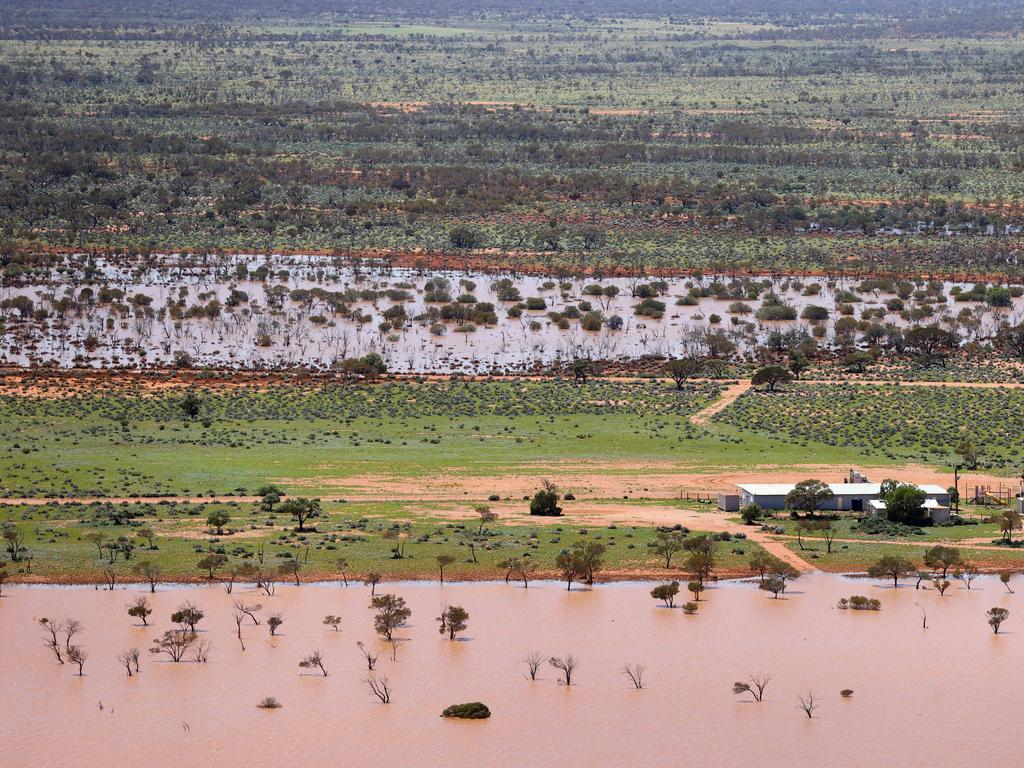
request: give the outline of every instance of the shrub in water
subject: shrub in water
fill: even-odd
[[[471,702],[447,707],[442,713],[442,717],[449,717],[467,719],[485,719],[490,717],[490,712],[487,706],[479,702]]]

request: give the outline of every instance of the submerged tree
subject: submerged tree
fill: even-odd
[[[319,651],[314,651],[303,658],[299,663],[299,667],[305,669],[319,669],[325,678],[328,674],[324,665],[323,657]]]
[[[573,582],[582,576],[584,566],[581,561],[579,553],[574,551],[562,551],[555,557],[555,565],[562,577],[567,583],[567,590],[571,590],[571,586]]]
[[[589,585],[594,583],[595,574],[603,565],[603,558],[606,548],[604,544],[594,541],[581,541],[574,544],[572,550],[577,561],[579,577]]]
[[[203,611],[194,603],[190,601],[184,601],[179,607],[171,616],[171,621],[180,625],[183,630],[187,628],[189,632],[196,633],[196,626],[204,617]]]
[[[148,560],[140,560],[133,565],[132,569],[134,573],[149,583],[150,587],[151,593],[155,593],[157,584],[163,579],[163,569],[159,564]]]
[[[754,702],[761,702],[763,698],[765,690],[771,679],[768,675],[759,674],[750,676],[747,681],[738,681],[733,684],[733,693],[737,695],[746,693],[751,695]]]
[[[998,634],[1001,626],[1009,617],[1009,610],[1004,608],[994,607],[988,610],[986,614],[988,623],[993,629],[994,634]]]
[[[361,641],[357,641],[357,646],[363,655],[369,671],[373,671],[376,663],[378,659],[378,655],[374,653]]]
[[[67,659],[78,667],[78,675],[81,676],[83,675],[84,664],[88,657],[87,652],[80,646],[76,645],[72,645],[67,648]]]
[[[374,595],[376,586],[381,582],[382,578],[381,574],[377,572],[368,572],[364,579],[364,584],[371,587],[371,595]]]
[[[650,593],[651,597],[663,601],[666,607],[670,608],[674,607],[674,601],[680,590],[680,586],[678,581],[673,581],[669,583],[660,585],[653,588]]]
[[[391,594],[382,594],[371,599],[371,607],[377,611],[373,621],[376,632],[390,642],[394,630],[405,623],[411,615],[411,610],[406,605],[404,598]]]
[[[267,620],[267,626],[269,630],[269,634],[272,636],[276,636],[278,629],[284,624],[284,619],[280,613],[274,613],[269,616]]]
[[[125,666],[127,676],[132,677],[134,673],[139,672],[139,661],[140,653],[139,649],[135,647],[121,651],[118,655],[118,661]]]
[[[129,616],[140,619],[144,627],[148,625],[148,617],[153,612],[148,599],[144,596],[137,596],[133,603],[128,606],[127,612]]]
[[[887,555],[882,557],[874,564],[868,568],[868,575],[874,578],[891,578],[895,589],[899,587],[899,579],[910,575],[915,571],[913,562],[905,558],[892,555]]]
[[[44,640],[46,647],[52,651],[60,664],[64,664],[64,660],[62,652],[62,644],[59,639],[59,633],[63,632],[64,625],[46,617],[42,617],[36,621],[44,629]]]
[[[973,563],[965,563],[962,568],[957,569],[952,575],[957,579],[962,581],[969,592],[971,590],[973,581],[980,575],[980,570]]]
[[[633,663],[625,663],[622,669],[622,673],[628,677],[637,690],[643,689],[645,685],[644,677],[645,675],[645,666]]]
[[[168,656],[172,662],[177,663],[181,661],[185,655],[198,641],[198,635],[193,632],[179,629],[165,631],[162,637],[154,639],[153,646],[149,649],[150,653],[156,655],[163,654]]]
[[[780,593],[784,592],[785,586],[785,581],[781,578],[777,576],[770,576],[761,581],[758,588],[772,593],[775,599],[778,599]]]
[[[555,657],[553,656],[548,659],[549,664],[560,671],[562,675],[562,682],[567,686],[572,685],[572,678],[578,663],[573,655],[569,654],[563,657]]]
[[[536,680],[538,672],[544,661],[544,657],[539,652],[533,651],[529,651],[521,662],[527,665],[528,673],[531,680]]]
[[[382,704],[386,704],[390,703],[392,690],[387,675],[372,675],[364,680],[374,695],[379,699]]]
[[[440,625],[439,630],[440,634],[448,634],[450,640],[454,640],[457,634],[464,631],[468,625],[469,614],[466,610],[458,606],[448,606],[443,609],[441,614],[437,619]]]
[[[806,696],[798,695],[799,706],[804,712],[809,719],[813,718],[814,713],[817,709],[819,705],[814,693],[809,690]]]

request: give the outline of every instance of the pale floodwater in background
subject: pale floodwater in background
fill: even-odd
[[[1020,766],[1014,734],[1021,688],[1017,671],[1024,658],[1024,593],[1010,596],[996,580],[978,580],[970,593],[957,584],[942,598],[937,593],[818,574],[797,581],[787,599],[777,601],[748,584],[724,583],[709,590],[697,616],[663,608],[648,596],[651,584],[616,584],[568,593],[557,583],[536,583],[526,590],[501,583],[381,585],[377,590],[405,596],[413,613],[394,663],[388,647],[374,640],[368,587],[324,585],[281,587],[270,599],[245,588],[229,596],[220,588],[160,588],[150,629],[134,626],[125,604],[144,590],[134,586],[110,592],[89,589],[9,587],[0,600],[0,753],[6,766],[219,766],[493,766],[782,765]],[[208,615],[201,626],[214,647],[206,664],[160,662],[143,650],[170,624],[169,615],[183,599],[194,599]],[[84,678],[55,662],[34,621],[40,616],[81,619],[86,629],[76,640],[89,652]],[[230,604],[239,597],[285,616],[281,637],[270,639],[265,625],[244,627],[247,651],[237,642]],[[580,662],[573,687],[560,686],[550,666],[532,683],[519,661],[529,651],[575,655]],[[378,671],[390,676],[394,703],[380,705],[363,682],[367,675],[356,640],[379,646]],[[435,619],[443,603],[461,605],[471,614],[465,640],[452,643],[438,634]],[[773,675],[762,704],[745,703],[731,692],[732,683],[758,671]],[[490,705],[493,717],[481,723],[440,719],[445,705],[478,700]],[[859,593],[883,600],[879,614],[836,610],[837,599]],[[128,679],[115,656],[131,645],[143,649],[142,674]],[[300,674],[299,659],[317,648],[324,654],[328,678]],[[626,661],[646,665],[648,687],[637,691],[620,671]],[[995,605],[1012,611],[1001,635],[993,636],[983,614]],[[813,721],[797,709],[797,695],[811,689],[822,703]],[[284,708],[266,712],[255,705],[268,694],[280,700]],[[344,617],[338,634],[320,623],[328,612]],[[917,602],[927,610],[929,628],[923,632]],[[856,692],[846,701],[838,693],[846,687]]]

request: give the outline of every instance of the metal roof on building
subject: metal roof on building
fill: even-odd
[[[796,487],[796,483],[736,483],[737,488],[752,495],[761,496],[785,496]],[[826,483],[835,496],[868,496],[881,494],[881,483]],[[919,489],[930,495],[946,495],[948,491],[936,485],[916,485]]]

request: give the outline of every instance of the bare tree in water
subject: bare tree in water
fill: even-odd
[[[572,677],[578,663],[573,655],[569,654],[563,657],[550,657],[548,660],[549,664],[557,669],[562,673],[563,683],[567,686],[572,685]]]
[[[72,645],[67,648],[67,657],[70,662],[77,665],[78,669],[78,675],[83,676],[83,672],[84,664],[88,657],[87,652],[80,646],[76,645]]]
[[[64,664],[64,660],[62,652],[62,644],[60,643],[58,635],[63,631],[63,625],[46,617],[38,619],[38,624],[44,629],[44,644],[54,653],[57,660],[60,664]]]
[[[139,649],[135,647],[121,651],[118,655],[118,661],[125,666],[128,678],[133,676],[133,668],[135,673],[139,672],[139,661],[140,653]]]
[[[623,674],[629,677],[635,688],[639,690],[644,688],[644,684],[645,666],[638,664],[626,663],[621,670]]]
[[[366,647],[362,641],[357,641],[357,646],[362,653],[366,662],[369,671],[373,671],[378,658],[377,654],[374,654],[370,649]]]
[[[739,681],[734,683],[733,688],[733,693],[737,695],[745,693],[749,693],[752,697],[753,701],[760,702],[763,700],[764,692],[772,677],[761,674],[759,675],[751,675],[748,681]]]
[[[531,680],[536,680],[540,668],[544,662],[544,658],[539,652],[533,651],[529,651],[521,662],[527,665],[529,675]]]
[[[375,696],[384,704],[390,703],[391,693],[391,688],[387,675],[370,675],[365,681]]]
[[[813,718],[814,713],[819,705],[813,692],[809,691],[805,696],[798,695],[799,707],[802,709],[809,719]]]

